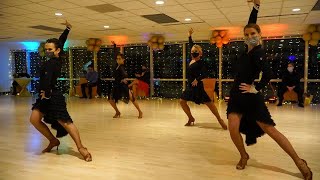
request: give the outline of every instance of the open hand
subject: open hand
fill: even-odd
[[[72,26],[66,19],[66,22],[65,23],[61,23],[61,24],[66,26],[67,28],[71,29],[72,27]]]
[[[193,33],[194,32],[193,28],[190,28],[188,32],[188,34],[190,37]]]
[[[242,83],[239,85],[239,89],[244,91],[241,93],[252,93],[256,94],[258,92],[253,85],[248,84],[244,83]]]
[[[198,82],[196,79],[191,83],[193,87],[197,86]]]
[[[41,90],[40,92],[41,100],[44,99],[50,99],[45,96],[45,91]]]

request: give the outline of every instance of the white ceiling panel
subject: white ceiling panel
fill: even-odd
[[[186,35],[189,28],[194,27],[196,38],[203,38],[207,39],[212,29],[229,29],[230,33],[233,37],[241,37],[243,33],[242,27],[247,23],[250,12],[252,8],[252,3],[248,3],[247,0],[166,0],[164,5],[156,5],[154,0],[2,0],[0,3],[0,37],[11,36],[16,37],[11,40],[36,39],[46,39],[46,34],[60,35],[57,33],[29,28],[29,26],[43,25],[58,28],[65,29],[60,23],[67,20],[73,25],[73,29],[68,38],[75,41],[86,39],[90,37],[121,36],[128,36],[128,42],[145,41],[148,34],[161,33],[166,36],[167,41],[186,40]],[[311,11],[317,0],[262,0],[261,9],[259,15],[258,24],[260,25],[265,36],[274,35],[290,35],[300,33],[304,33],[306,27],[311,23],[320,24],[320,11]],[[178,23],[169,25],[157,23],[142,17],[142,15],[160,14],[161,12],[179,21]],[[115,12],[101,13],[86,8],[86,6],[98,5],[109,3],[124,10]],[[59,18],[53,14],[60,11],[63,15]],[[292,11],[293,7],[302,9],[296,13]],[[191,22],[186,22],[184,18],[191,18]],[[106,25],[110,26],[109,30],[102,27]]]

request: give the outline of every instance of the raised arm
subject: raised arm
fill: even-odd
[[[260,0],[253,0],[254,5],[249,18],[248,23],[248,24],[252,24],[250,23],[256,24],[257,22],[258,13],[260,5]]]
[[[194,31],[193,30],[191,27],[189,31],[188,32],[189,44],[190,52],[192,47],[193,47],[194,43],[192,39],[192,35]]]
[[[65,23],[61,23],[61,24],[66,26],[66,28],[62,34],[60,35],[59,39],[61,47],[60,48],[62,52],[65,43],[67,39],[69,33],[72,27],[72,26],[67,20]]]
[[[113,44],[114,60],[116,61],[118,53],[118,50],[115,42],[113,41],[110,42]]]

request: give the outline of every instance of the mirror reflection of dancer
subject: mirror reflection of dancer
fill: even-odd
[[[50,141],[49,146],[41,152],[50,152],[52,148],[57,147],[57,151],[60,142],[57,138],[65,136],[69,133],[76,145],[80,153],[83,157],[85,161],[92,161],[92,156],[88,151],[83,145],[80,138],[79,132],[77,128],[74,124],[67,110],[66,105],[65,98],[61,92],[57,88],[57,78],[60,76],[62,63],[61,56],[63,49],[64,44],[67,38],[69,32],[72,26],[66,20],[66,23],[62,23],[67,26],[59,39],[53,38],[47,40],[45,44],[46,56],[49,60],[44,63],[41,68],[40,73],[40,77],[39,90],[40,94],[38,98],[32,108],[32,112],[30,117],[30,121],[35,128]],[[42,122],[43,117],[45,122],[51,124],[52,128],[57,130],[57,134],[55,138],[48,127]]]
[[[114,50],[115,58],[117,63],[117,67],[114,72],[113,76],[115,79],[114,84],[111,95],[109,101],[109,102],[116,112],[116,114],[112,117],[115,118],[120,118],[121,113],[117,107],[116,103],[120,100],[122,100],[126,103],[129,103],[129,100],[133,103],[137,110],[138,110],[139,114],[138,118],[141,119],[143,114],[136,100],[131,92],[128,87],[128,83],[126,78],[129,76],[125,70],[124,64],[125,62],[125,58],[123,54],[117,52],[116,44],[113,40],[112,43],[114,46]]]
[[[192,37],[193,30],[192,27],[189,31],[189,44],[191,48],[191,54],[192,58],[187,69],[188,83],[186,89],[182,94],[180,100],[180,104],[182,108],[188,117],[188,122],[184,126],[190,126],[194,124],[195,120],[191,113],[190,109],[186,101],[192,101],[197,104],[206,104],[207,106],[215,116],[223,129],[227,130],[227,126],[221,118],[216,107],[207,94],[204,89],[204,86],[202,80],[208,77],[208,73],[204,63],[201,59],[202,54],[202,50],[201,46],[193,44]]]
[[[244,28],[245,43],[248,45],[248,51],[235,61],[234,67],[235,73],[235,79],[233,88],[231,90],[227,110],[230,134],[232,140],[239,152],[241,156],[240,162],[235,166],[239,170],[244,169],[249,158],[244,146],[242,137],[240,132],[246,134],[246,144],[251,145],[256,143],[256,139],[266,133],[279,144],[279,145],[293,160],[306,180],[312,180],[312,173],[307,165],[306,161],[299,157],[286,137],[275,128],[275,124],[264,102],[263,96],[258,92],[267,85],[271,78],[271,71],[265,58],[265,53],[260,44],[261,38],[261,32],[260,28],[256,23],[260,0],[254,0],[254,7],[250,15],[249,22]],[[254,84],[254,79],[262,70],[263,74],[260,82]]]

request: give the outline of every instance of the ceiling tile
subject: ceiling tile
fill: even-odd
[[[126,10],[141,9],[145,9],[149,7],[143,3],[139,1],[136,1],[132,0],[127,2],[114,3],[113,5],[123,9]]]

